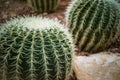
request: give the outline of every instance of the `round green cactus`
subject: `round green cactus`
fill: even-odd
[[[69,80],[69,78],[72,74],[72,53],[74,53],[74,46],[72,41],[72,37],[68,30],[56,20],[52,20],[45,18],[40,17],[36,17],[32,16],[34,17],[20,17],[13,19],[0,27],[0,79],[3,80]]]
[[[56,10],[56,7],[57,9],[59,2],[60,4],[60,0],[27,0],[29,5],[31,6],[33,10],[40,12],[51,12],[55,10]]]
[[[73,35],[75,44],[76,44],[81,51],[94,52],[100,51],[106,49],[111,43],[115,41],[115,40],[118,36],[120,31],[120,7],[118,3],[114,0],[73,0],[69,6],[68,7],[66,12],[66,16],[67,24],[69,28]]]

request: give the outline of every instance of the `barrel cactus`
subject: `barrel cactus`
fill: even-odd
[[[74,51],[74,47],[70,33],[69,34],[68,29],[64,28],[57,20],[51,20],[47,18],[37,17],[31,17],[27,16],[29,17],[18,17],[13,19],[0,27],[0,80],[69,80],[69,78],[72,74],[72,54]]]
[[[40,12],[52,12],[53,11],[57,9],[55,8],[57,8],[60,1],[61,0],[27,0],[29,5],[30,6],[34,9],[33,10]]]
[[[69,6],[68,7],[66,12],[66,16],[67,24],[70,30],[70,31],[73,35],[75,44],[76,44],[81,51],[91,52],[95,52],[103,50],[110,46],[111,43],[115,41],[119,34],[120,30],[120,7],[118,3],[114,0],[73,0]]]

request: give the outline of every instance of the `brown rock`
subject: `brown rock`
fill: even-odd
[[[89,56],[75,56],[74,59],[74,64],[73,62],[75,74],[77,78],[77,80],[120,80],[120,54],[114,54],[106,52],[104,53],[93,54]]]

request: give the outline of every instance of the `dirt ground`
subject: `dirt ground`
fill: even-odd
[[[12,17],[16,16],[20,15],[18,16],[27,15],[32,15],[45,16],[51,18],[56,18],[56,17],[63,22],[65,22],[64,18],[65,14],[66,7],[70,1],[71,0],[61,0],[61,4],[60,2],[59,6],[56,11],[49,14],[45,13],[41,14],[41,13],[34,12],[28,5],[26,2],[26,0],[25,1],[23,0],[19,1],[21,0],[0,0],[1,1],[0,6],[0,23],[2,23],[6,20]]]
[[[0,0],[0,25],[5,22],[5,21],[10,19],[12,17],[19,16],[28,15],[43,16],[51,18],[57,18],[62,21],[60,22],[65,24],[65,14],[66,8],[69,3],[71,0],[61,0],[61,4],[60,2],[59,6],[55,12],[49,14],[45,13],[41,14],[41,13],[34,12],[28,5],[26,2],[26,0]],[[120,36],[116,41],[116,42],[111,45],[106,51],[119,52],[120,54]]]

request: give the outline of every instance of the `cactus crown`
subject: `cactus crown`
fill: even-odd
[[[25,16],[23,17],[11,18],[11,20],[6,23],[8,24],[3,24],[3,27],[8,27],[12,25],[16,25],[12,27],[14,28],[15,26],[18,27],[22,27],[23,25],[23,29],[27,28],[27,29],[31,30],[35,29],[33,30],[42,30],[40,31],[47,29],[45,30],[53,28],[59,28],[63,29],[64,28],[60,28],[64,26],[59,23],[61,22],[56,19],[58,18],[56,18],[53,20],[46,18],[42,17],[38,17],[32,16],[33,17]]]
[[[27,0],[29,5],[36,11],[41,12],[49,12],[53,11],[58,7],[60,0]]]
[[[72,62],[72,56],[71,56],[74,51],[74,47],[71,36],[67,29],[62,26],[58,21],[54,20],[52,20],[40,17],[21,17],[13,19],[12,20],[3,25],[2,26],[0,29],[0,78],[3,80],[68,80],[72,72],[72,65],[71,60]]]
[[[66,13],[66,19],[68,23],[68,26],[73,35],[75,44],[78,45],[78,46],[81,51],[94,52],[95,52],[106,49],[114,40],[118,37],[120,29],[120,5],[114,0],[73,0],[69,6],[68,7]]]

